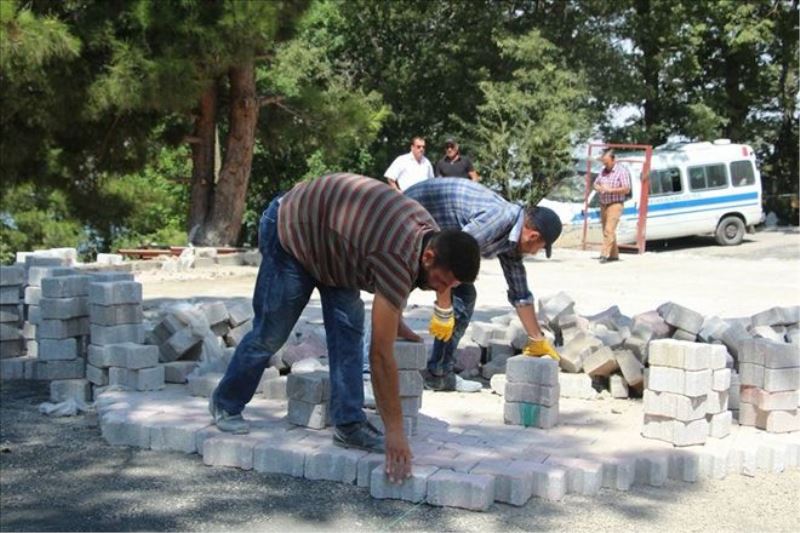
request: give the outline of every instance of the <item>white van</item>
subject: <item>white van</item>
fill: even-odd
[[[713,234],[720,245],[736,245],[741,242],[747,229],[763,221],[761,179],[752,148],[748,145],[732,144],[726,138],[712,142],[683,143],[660,146],[653,150],[649,183],[649,196],[646,227],[646,240],[668,239],[687,236]],[[631,175],[632,195],[625,203],[617,234],[618,243],[635,243],[638,218],[641,186],[640,176],[644,160],[643,156],[628,157],[618,152],[617,159],[625,160]],[[585,176],[575,176],[572,184],[563,184],[539,204],[555,209],[566,226],[584,226],[583,203],[573,193],[571,199],[566,191],[583,191]],[[592,190],[589,200],[588,216],[590,229],[599,230],[599,196]]]

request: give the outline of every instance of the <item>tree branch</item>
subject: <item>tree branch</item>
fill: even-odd
[[[257,100],[259,107],[261,107],[272,104],[279,105],[284,101],[284,96],[278,96],[274,95],[272,96],[263,96],[258,98]]]

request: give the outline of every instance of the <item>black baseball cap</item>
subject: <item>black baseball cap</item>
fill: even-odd
[[[552,249],[552,245],[559,237],[562,231],[562,222],[556,213],[551,209],[541,206],[534,206],[526,208],[526,222],[530,225],[535,227],[545,241],[546,258],[551,258]]]
[[[444,145],[447,146],[453,145],[454,146],[458,146],[458,143],[454,138],[450,137],[446,139]]]

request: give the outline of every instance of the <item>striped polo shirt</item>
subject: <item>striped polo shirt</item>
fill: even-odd
[[[378,180],[349,173],[338,173],[299,183],[281,199],[278,221],[278,234],[281,244],[322,285],[363,290],[373,293],[380,293],[399,310],[403,309],[406,299],[416,284],[424,234],[440,230],[431,216],[422,206]]]

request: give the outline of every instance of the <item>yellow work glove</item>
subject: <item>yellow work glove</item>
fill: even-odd
[[[535,357],[549,357],[557,361],[561,360],[555,349],[546,338],[534,339],[528,336],[528,341],[523,350],[524,355]]]
[[[454,312],[452,307],[448,308],[442,308],[434,304],[434,310],[429,327],[429,332],[437,339],[441,341],[446,342],[451,339],[455,325]]]

